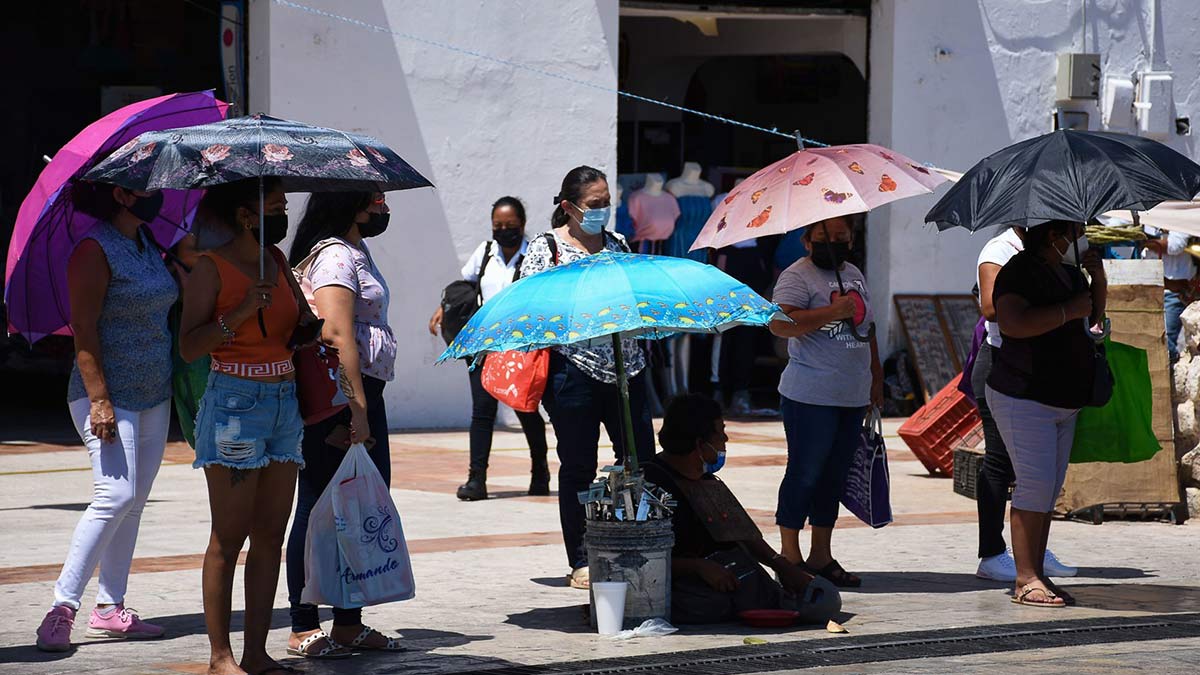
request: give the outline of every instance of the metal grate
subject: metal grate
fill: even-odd
[[[621,675],[652,672],[658,675],[729,675],[924,658],[935,658],[1096,644],[1200,637],[1200,613],[1193,613],[1013,624],[794,641],[758,646],[740,646],[650,655],[465,671],[490,675]]]

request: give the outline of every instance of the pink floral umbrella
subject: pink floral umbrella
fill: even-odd
[[[946,179],[933,170],[889,149],[874,144],[856,144],[801,150],[755,173],[740,184],[719,204],[690,249],[721,248],[741,241],[783,233],[832,217],[863,212],[898,199],[929,193]]]

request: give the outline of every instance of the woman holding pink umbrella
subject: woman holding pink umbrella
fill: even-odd
[[[98,602],[89,619],[88,637],[151,638],[163,636],[163,628],[143,621],[123,603],[141,516],[163,457],[170,417],[172,355],[167,316],[179,293],[144,225],[155,220],[163,203],[162,194],[128,190],[110,185],[79,183],[73,190],[74,207],[99,220],[71,254],[67,269],[72,329],[75,337],[76,357],[68,392],[70,412],[91,459],[94,485],[92,500],[75,530],[68,555],[55,587],[55,602],[37,630],[37,647],[44,651],[69,651],[72,626],[86,586],[98,564],[100,568]]]
[[[790,265],[779,277],[773,298],[792,320],[772,322],[771,332],[788,340],[789,361],[779,383],[788,449],[788,465],[780,487],[776,521],[781,531],[783,555],[841,587],[858,587],[862,580],[845,570],[832,555],[830,542],[849,466],[858,443],[867,406],[882,403],[882,371],[873,332],[870,298],[864,274],[848,260],[857,244],[849,216],[901,198],[928,193],[946,179],[893,150],[870,144],[802,149],[753,174],[721,201],[691,248],[719,248],[757,237],[786,233],[809,224],[802,238],[810,255]],[[812,547],[806,559],[799,547],[799,533],[806,523],[813,527]]]
[[[78,178],[97,161],[144,132],[223,119],[228,106],[206,91],[161,96],[125,106],[88,125],[58,151],[21,204],[14,226],[5,269],[5,294],[10,330],[33,342],[51,334],[73,333],[77,356],[67,393],[70,411],[93,467],[93,499],[76,527],[55,591],[55,602],[37,630],[37,648],[47,651],[68,651],[71,647],[71,631],[87,582],[99,566],[99,594],[89,621],[89,637],[146,638],[162,636],[163,628],[145,622],[123,604],[140,518],[164,452],[170,410],[171,339],[167,326],[169,308],[178,296],[176,286],[161,258],[159,244],[169,246],[179,240],[198,197],[183,192],[127,189],[105,182],[83,182]]]

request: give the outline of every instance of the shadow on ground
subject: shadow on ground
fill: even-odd
[[[918,594],[941,593],[959,593],[995,589],[1009,589],[1012,583],[983,580],[968,573],[914,572],[856,572],[863,580],[863,587],[842,589],[842,593],[914,593]],[[1080,568],[1077,579],[1084,578],[1113,579],[1128,579],[1151,578],[1155,576],[1139,569],[1115,567],[1111,568]]]
[[[1167,613],[1194,612],[1200,605],[1200,588],[1184,586],[1152,584],[1092,584],[1076,585],[1064,583],[1060,585],[1074,596],[1079,606],[1114,611],[1132,611],[1154,613]]]
[[[571,634],[583,634],[594,633],[595,629],[590,626],[588,604],[549,608],[539,608],[516,614],[510,614],[505,623],[526,629],[548,630]],[[785,634],[813,630],[824,630],[826,624],[816,625],[801,625],[771,629],[747,626],[740,623],[720,623],[716,624],[685,624],[676,626],[681,634],[698,634],[758,636],[767,633]],[[834,619],[840,623],[847,623],[855,617],[854,613],[842,612]]]
[[[495,639],[493,635],[468,635],[461,633],[422,628],[398,628],[393,631],[399,634],[409,651],[402,653],[362,652],[349,659],[338,661],[317,661],[299,658],[279,659],[284,664],[301,667],[303,673],[361,673],[365,675],[380,675],[413,671],[419,662],[421,671],[472,670],[480,666],[494,667],[517,665],[501,659],[486,657],[456,656],[432,654],[433,649],[459,647],[475,642]],[[85,640],[75,643],[73,651],[61,653],[42,653],[32,644],[0,648],[0,663],[7,664],[51,663],[77,655],[81,658],[113,645],[127,645],[124,640]],[[167,629],[167,637],[154,643],[162,644],[161,653],[171,654],[169,644],[173,639],[205,633],[202,614],[153,617]],[[272,630],[290,626],[290,617],[287,609],[276,609],[272,616]],[[242,631],[243,612],[237,611],[232,614],[232,632],[236,634]],[[284,653],[286,645],[269,642],[268,650],[278,657]],[[163,664],[145,663],[148,672]],[[201,659],[206,653],[190,655]],[[191,668],[198,664],[177,664]],[[329,617],[324,617],[327,626]]]

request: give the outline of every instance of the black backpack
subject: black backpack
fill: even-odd
[[[441,305],[443,313],[441,335],[448,346],[481,306],[483,302],[480,284],[491,258],[493,241],[488,241],[485,246],[483,259],[480,268],[477,281],[473,282],[462,280],[455,281],[446,286],[442,293]],[[523,255],[517,259],[513,281],[520,279],[520,271]]]

